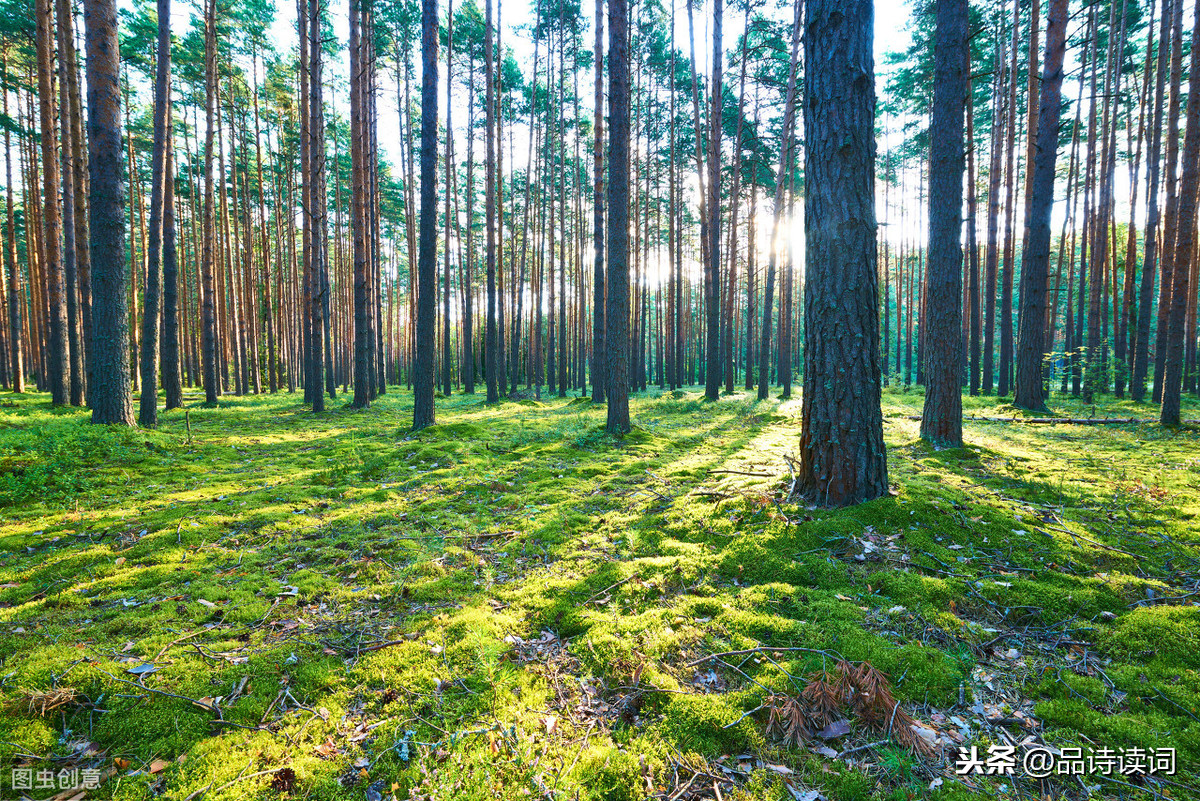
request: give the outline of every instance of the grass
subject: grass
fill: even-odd
[[[805,677],[837,658],[869,662],[888,677],[903,708],[938,731],[978,745],[1030,737],[1053,746],[1177,748],[1179,772],[1157,790],[1194,799],[1200,746],[1200,607],[1193,593],[1200,578],[1200,432],[1139,425],[1096,427],[967,422],[965,449],[938,452],[918,440],[920,393],[886,392],[883,400],[893,496],[847,510],[821,511],[786,503],[787,465],[799,439],[799,402],[734,395],[706,404],[697,392],[644,394],[631,401],[634,432],[620,441],[603,434],[603,409],[577,399],[509,402],[488,408],[478,396],[438,399],[438,426],[411,433],[411,395],[394,389],[364,412],[341,407],[315,417],[289,395],[222,399],[217,408],[171,412],[156,431],[95,428],[83,412],[51,408],[44,394],[5,398],[0,417],[0,765],[96,765],[107,778],[88,798],[261,798],[479,798],[640,799],[700,779],[681,799],[735,770],[740,798],[787,798],[813,788],[829,799],[990,798],[1000,793],[1080,792],[1080,783],[954,777],[953,766],[887,744],[835,759],[769,735],[761,706],[769,693],[795,696]],[[1152,798],[1134,779],[1084,777],[1095,794]],[[967,415],[1013,414],[1003,401],[965,398]],[[1153,418],[1150,408],[1110,400],[1096,414]],[[856,722],[835,750],[880,739]],[[780,650],[689,665],[708,655],[762,646]],[[1088,416],[1092,408],[1055,399],[1056,413]]]

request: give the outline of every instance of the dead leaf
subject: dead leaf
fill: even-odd
[[[850,725],[848,719],[842,718],[831,723],[816,733],[817,737],[827,740],[844,736],[850,733]]]
[[[152,774],[157,774],[166,768],[169,763],[160,759],[156,759],[149,766],[148,772]]]

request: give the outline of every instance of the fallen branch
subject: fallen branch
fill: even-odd
[[[1159,420],[1155,419],[1131,418],[1082,418],[1034,417],[972,416],[963,418],[964,422],[994,422],[1040,424],[1101,425],[1157,424]],[[1181,424],[1190,425],[1200,425],[1200,419],[1183,420]],[[920,415],[908,415],[907,419],[917,421],[922,419]]]
[[[800,647],[780,647],[758,646],[753,648],[717,653],[711,654],[686,664],[685,667],[694,667],[714,659],[720,660],[726,657],[747,655],[766,652],[792,652],[817,654],[840,661],[845,661],[842,656],[825,650]]]

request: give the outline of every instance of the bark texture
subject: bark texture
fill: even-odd
[[[88,129],[91,280],[93,301],[93,340],[91,344],[92,379],[89,391],[93,423],[134,425],[127,333],[129,329],[128,278],[124,249],[125,235],[124,188],[122,184],[122,141],[120,127],[119,46],[117,32],[117,8],[115,0],[86,0],[84,7],[86,28]]]
[[[967,87],[967,0],[939,0],[937,4],[934,99],[931,126],[941,134],[932,138],[930,164],[929,248],[924,354],[927,385],[922,415],[921,437],[939,445],[959,448],[962,444],[962,413],[961,390],[963,357],[962,334],[962,253],[961,242],[964,158],[963,124]]]
[[[1046,294],[1048,285],[1055,170],[1061,109],[1061,92],[1068,12],[1068,0],[1052,0],[1049,10],[1046,47],[1039,104],[1037,137],[1033,168],[1031,201],[1026,210],[1026,247],[1022,255],[1020,325],[1016,369],[1014,404],[1029,409],[1044,409],[1043,373],[1042,362],[1045,351]]]
[[[808,276],[805,286],[805,367],[802,411],[801,462],[797,490],[810,501],[825,506],[847,506],[883,496],[888,492],[886,456],[882,426],[876,228],[874,201],[874,118],[873,5],[871,0],[807,0],[805,28],[805,116],[807,194],[805,212]]]

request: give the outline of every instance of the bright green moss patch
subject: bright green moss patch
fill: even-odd
[[[766,732],[768,693],[796,696],[812,674],[841,660],[868,661],[887,676],[902,707],[924,722],[964,716],[981,745],[988,740],[975,704],[1036,718],[1034,733],[1048,743],[1178,748],[1180,772],[1171,797],[1188,798],[1200,753],[1200,622],[1193,590],[1200,553],[1200,467],[1195,430],[970,422],[964,450],[937,451],[917,440],[918,391],[883,396],[893,495],[852,509],[821,511],[787,502],[787,456],[798,450],[800,402],[652,391],[631,401],[635,431],[621,439],[603,433],[603,409],[579,398],[487,404],[459,395],[438,400],[438,425],[410,433],[410,395],[393,391],[360,413],[337,404],[315,418],[291,396],[224,398],[217,408],[190,408],[191,441],[181,412],[165,413],[156,432],[97,428],[33,393],[0,410],[0,759],[69,757],[82,741],[114,776],[92,798],[181,800],[208,786],[205,799],[279,798],[273,770],[290,769],[293,797],[358,800],[370,794],[468,799],[511,797],[630,801],[676,790],[672,778],[753,761],[724,798],[779,799],[813,788],[829,799],[989,798],[1001,791],[996,781],[930,783],[947,768],[891,744],[854,752],[851,762],[779,742]],[[883,737],[854,719],[852,734],[827,743],[836,752]],[[964,399],[968,415],[1012,414],[994,399]],[[65,693],[45,715],[36,705],[52,691]],[[1111,414],[1148,416],[1126,403],[1113,403]]]

